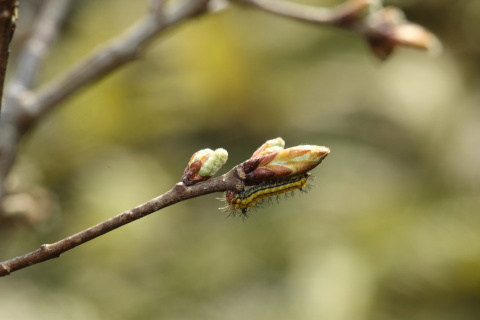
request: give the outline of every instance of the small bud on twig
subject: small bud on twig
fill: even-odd
[[[185,170],[182,178],[182,182],[187,186],[189,186],[199,182],[207,180],[217,172],[226,162],[228,158],[228,153],[224,148],[219,148],[214,151],[210,149],[205,149],[198,151],[192,155],[187,167]]]

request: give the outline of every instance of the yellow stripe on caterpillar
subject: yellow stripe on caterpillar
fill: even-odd
[[[269,198],[283,194],[288,192],[292,192],[297,189],[304,191],[307,185],[307,181],[311,174],[309,173],[305,173],[301,175],[289,178],[270,180],[254,185],[246,186],[241,192],[227,191],[225,195],[225,200],[227,205],[224,209],[231,212],[234,216],[239,209],[243,215],[246,216],[249,209],[258,206],[265,200],[269,200]]]

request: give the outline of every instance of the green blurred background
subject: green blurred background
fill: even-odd
[[[480,0],[410,0],[386,2],[403,8],[411,20],[432,29],[443,42],[444,52],[435,58],[417,50],[399,49],[385,64],[374,59],[362,39],[345,31],[307,25],[232,5],[228,10],[194,19],[162,35],[139,59],[90,87],[63,104],[24,139],[10,184],[43,200],[26,213],[28,222],[1,228],[0,260],[20,255],[81,230],[165,192],[178,181],[191,154],[199,149],[224,147],[230,158],[221,174],[247,158],[265,140],[282,136],[289,146],[312,144],[329,146],[333,152],[313,172],[316,177],[309,194],[301,194],[255,212],[246,222],[220,212],[219,194],[186,201],[135,222],[69,252],[56,259],[14,273],[0,280],[0,319],[194,319],[453,320],[480,320]],[[103,0],[75,1],[59,38],[41,73],[42,83],[61,72],[145,14],[149,1]],[[19,23],[28,24],[29,4],[36,1],[22,1]],[[309,1],[321,5],[332,5],[340,1]]]

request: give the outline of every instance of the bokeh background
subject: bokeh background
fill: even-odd
[[[479,0],[406,0],[386,2],[403,8],[411,20],[434,30],[445,45],[440,56],[402,48],[383,64],[374,58],[361,38],[344,31],[299,23],[234,5],[227,10],[190,21],[160,36],[141,58],[79,93],[51,114],[24,139],[9,184],[27,195],[16,223],[1,227],[0,255],[2,261],[35,249],[41,244],[59,240],[163,193],[178,181],[191,154],[199,149],[224,147],[230,154],[223,172],[246,159],[265,140],[282,136],[289,146],[311,144],[330,146],[332,153],[313,172],[316,177],[309,194],[301,194],[255,212],[246,222],[218,211],[220,194],[189,200],[146,217],[69,252],[56,259],[17,272],[0,280],[0,319],[197,319],[450,320],[480,319],[480,6]],[[93,49],[124,30],[147,12],[148,1],[106,0],[75,0],[60,36],[42,70],[41,83],[61,73]],[[28,27],[33,1],[23,0],[20,12],[20,29]],[[309,1],[321,5],[333,5],[340,1]],[[12,53],[12,70],[18,50]]]

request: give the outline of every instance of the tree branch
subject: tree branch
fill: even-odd
[[[30,77],[25,70],[31,67],[37,69],[43,54],[27,50],[21,61],[19,72],[23,76],[12,83],[4,108],[0,125],[0,184],[8,173],[15,157],[17,145],[22,136],[47,113],[66,99],[83,88],[138,57],[139,53],[161,32],[186,20],[204,13],[208,11],[209,0],[185,0],[167,4],[162,0],[153,0],[150,13],[123,34],[95,51],[68,71],[49,82],[35,92],[30,90],[33,84],[35,72]],[[396,45],[406,45],[429,50],[439,43],[433,35],[420,27],[406,22],[400,10],[395,8],[382,8],[380,2],[372,0],[352,0],[333,8],[320,8],[279,0],[230,0],[285,17],[316,24],[333,26],[351,30],[365,37],[378,57],[383,58],[387,57]],[[35,33],[31,43],[36,43],[44,46],[55,36],[55,24]],[[56,18],[61,17],[62,7],[47,11],[44,16],[51,15]],[[66,5],[67,0],[50,0],[50,4]],[[0,199],[2,199],[3,187],[0,186]],[[0,0],[0,4],[9,2]]]
[[[58,34],[59,26],[66,14],[71,0],[48,0],[44,5],[38,17],[31,28],[32,33],[26,42],[22,51],[20,52],[18,65],[15,76],[10,81],[6,93],[13,97],[18,97],[23,91],[32,89],[36,79],[40,65],[49,52],[49,48]]]
[[[2,117],[0,121],[0,199],[3,199],[4,191],[3,181],[13,163],[16,153],[18,143],[22,135],[23,122],[26,114],[23,101],[29,96],[30,90],[33,86],[39,67],[49,50],[48,49],[58,33],[58,25],[66,13],[70,0],[49,0],[43,7],[32,28],[32,33],[27,41],[23,50],[20,54],[19,63],[15,74],[6,89],[5,100],[5,105],[2,111]]]
[[[361,11],[370,6],[372,1],[366,0],[356,0],[345,3],[333,8],[328,8],[314,7],[307,5],[280,0],[233,0],[239,3],[254,7],[277,15],[305,22],[313,23],[318,25],[335,26],[342,26],[342,22],[354,15],[358,15]]]
[[[25,106],[29,113],[31,120],[25,130],[29,129],[34,122],[58,104],[87,85],[93,84],[97,80],[129,62],[138,58],[140,52],[161,32],[187,19],[199,15],[207,9],[208,0],[175,2],[172,6],[164,6],[160,4],[152,7],[150,14],[133,26],[123,34],[112,40],[106,45],[96,50],[85,59],[64,74],[42,87],[37,94],[33,94]]]
[[[238,165],[222,176],[209,180],[225,163],[228,157],[227,151],[221,148],[215,150],[203,149],[194,153],[190,159],[180,182],[167,192],[147,202],[98,224],[52,244],[45,244],[33,252],[0,263],[0,276],[8,275],[12,272],[59,256],[69,250],[133,221],[166,207],[181,201],[215,192],[226,192],[225,198],[233,215],[239,209],[246,216],[249,208],[263,199],[304,187],[309,175],[308,171],[318,166],[330,152],[329,148],[321,146],[307,145],[302,145],[285,149],[285,143],[283,139],[278,138],[267,141],[254,152],[250,159]],[[249,194],[249,199],[233,199],[238,192],[243,191],[246,186],[256,186],[255,193]],[[267,189],[271,186],[272,181],[277,182],[275,190]],[[280,188],[280,181],[285,188]]]
[[[18,143],[23,135],[46,114],[63,101],[81,89],[138,57],[139,53],[161,32],[185,20],[207,12],[209,0],[188,0],[178,1],[165,5],[163,0],[154,0],[150,13],[123,34],[96,50],[70,70],[49,82],[36,92],[32,92],[36,71],[46,52],[38,48],[47,45],[55,36],[59,20],[66,8],[51,8],[52,11],[45,11],[41,17],[49,17],[56,21],[35,33],[28,47],[21,59],[17,77],[10,88],[0,125],[0,200],[3,192],[3,180],[8,172],[15,156]],[[312,7],[279,0],[231,0],[285,17],[320,25],[334,26],[350,30],[359,34],[367,40],[378,57],[386,58],[398,44],[429,50],[438,42],[432,34],[419,26],[406,21],[399,9],[377,6],[374,0],[353,0],[332,9]],[[25,255],[0,263],[0,277],[15,271],[56,257],[73,248],[133,221],[180,201],[215,192],[238,191],[244,188],[245,173],[240,165],[218,178],[188,186],[180,182],[168,192],[143,204],[71,236],[52,244],[44,244],[38,249]],[[12,33],[14,11],[3,9],[7,4],[12,5],[13,0],[0,0],[0,27],[4,28],[0,38],[0,82],[5,78],[6,53],[8,58],[8,46]],[[261,177],[270,172],[262,168],[251,177]],[[49,4],[66,4],[67,0],[50,0]],[[259,159],[250,159],[249,166]],[[196,169],[195,161],[190,169]]]
[[[339,27],[353,32],[364,38],[370,46],[375,56],[383,60],[389,57],[397,46],[406,46],[437,53],[441,51],[441,44],[434,34],[419,25],[408,21],[402,11],[395,7],[382,7],[380,0],[351,0],[330,9],[314,7],[281,0],[232,0],[280,16],[318,25]]]
[[[163,0],[153,0],[149,14],[123,34],[102,47],[96,50],[70,70],[54,79],[39,89],[37,93],[30,90],[33,83],[35,71],[32,76],[25,75],[27,64],[36,69],[41,61],[45,52],[34,52],[27,49],[20,62],[18,74],[10,88],[0,121],[0,202],[5,194],[3,182],[13,163],[16,155],[18,143],[24,134],[44,115],[73,94],[121,66],[137,58],[140,51],[154,39],[160,32],[207,11],[208,0],[184,1],[176,2],[169,6],[165,5]],[[54,38],[56,31],[54,27],[58,25],[59,20],[68,0],[50,0],[49,5],[40,18],[47,16],[55,17],[58,21],[32,34],[32,39],[27,42],[35,44],[28,48],[37,51],[38,46],[43,47]],[[58,3],[60,8],[50,8]]]
[[[187,187],[181,182],[177,183],[171,190],[134,208],[119,214],[107,220],[89,228],[51,244],[44,244],[38,249],[29,253],[0,263],[0,276],[6,276],[13,272],[38,263],[58,257],[65,252],[98,237],[118,228],[152,213],[181,201],[200,196],[216,192],[224,192],[228,190],[237,191],[241,190],[244,186],[244,182],[239,176],[245,176],[240,166],[234,168],[227,173],[219,177]]]
[[[3,89],[6,72],[9,54],[9,46],[15,29],[17,14],[18,0],[0,0],[0,111],[1,109],[3,94]]]

